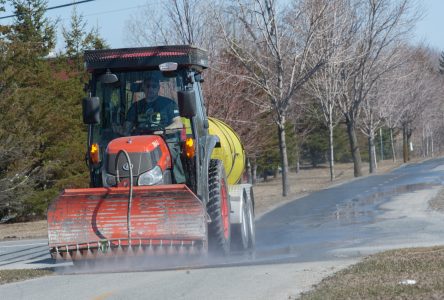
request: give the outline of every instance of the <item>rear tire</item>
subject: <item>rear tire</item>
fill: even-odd
[[[232,247],[237,250],[241,251],[246,250],[249,246],[249,238],[250,232],[249,228],[248,211],[247,197],[245,191],[243,191],[242,200],[241,198],[242,204],[241,220],[243,221],[239,224],[232,224]]]
[[[254,250],[255,248],[255,222],[254,203],[254,199],[253,188],[251,188],[250,191],[250,196],[247,200],[247,217],[248,237],[248,247],[246,247],[250,250]]]
[[[211,221],[208,226],[209,242],[209,250],[215,253],[226,255],[230,254],[231,233],[230,214],[231,210],[225,172],[222,161],[214,159],[210,160],[209,173],[209,201],[207,205],[207,211],[210,217]]]

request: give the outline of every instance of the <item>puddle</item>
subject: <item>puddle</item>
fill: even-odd
[[[330,216],[330,218],[334,219],[344,226],[354,224],[372,223],[375,221],[375,217],[383,211],[378,207],[390,200],[394,196],[426,189],[430,189],[441,186],[434,182],[432,183],[420,183],[396,186],[387,188],[381,187],[379,191],[375,192],[370,195],[365,195],[357,197],[343,203],[336,204],[336,209]]]

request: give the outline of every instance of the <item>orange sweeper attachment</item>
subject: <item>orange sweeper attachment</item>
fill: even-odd
[[[48,236],[51,255],[57,259],[84,259],[126,254],[193,254],[207,251],[207,223],[205,209],[201,200],[184,184],[166,184],[171,180],[165,175],[161,180],[167,181],[153,186],[135,186],[131,179],[138,178],[139,185],[149,170],[157,170],[159,174],[167,174],[171,166],[170,154],[165,143],[160,136],[149,135],[116,138],[108,144],[103,170],[107,187],[65,190],[48,208]],[[148,174],[154,178],[156,174]]]
[[[203,253],[207,251],[207,230],[205,212],[201,201],[184,185],[161,185],[153,187],[134,187],[132,197],[129,196],[129,188],[124,187],[110,188],[95,188],[71,190],[65,190],[61,196],[53,202],[48,211],[48,220],[49,244],[52,257],[56,259],[85,259],[112,256],[126,254],[139,255],[188,254]]]

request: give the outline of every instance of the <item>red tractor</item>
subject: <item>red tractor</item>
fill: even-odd
[[[65,190],[48,208],[48,235],[50,251],[53,258],[75,260],[119,255],[172,254],[206,253],[209,248],[224,254],[229,253],[232,242],[239,249],[252,249],[254,245],[254,203],[251,185],[240,183],[245,164],[245,155],[239,139],[232,129],[222,122],[207,117],[201,90],[202,72],[208,65],[206,51],[192,46],[164,46],[154,47],[85,51],[85,66],[92,76],[88,86],[88,97],[83,100],[83,120],[88,126],[88,145],[87,160],[90,172],[90,188]],[[140,87],[145,79],[154,77],[158,78],[160,94],[177,103],[183,127],[176,131],[180,162],[184,171],[185,182],[178,184],[174,178],[175,165],[171,147],[168,141],[168,128],[160,126],[145,126],[142,120],[130,128],[124,128],[132,107],[145,96]]]

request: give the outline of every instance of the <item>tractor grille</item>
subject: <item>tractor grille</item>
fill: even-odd
[[[147,152],[136,153],[132,152],[129,155],[133,169],[133,176],[138,176],[143,173],[153,168],[156,164],[158,159],[156,159],[154,151],[153,153]],[[116,176],[117,172],[116,167],[116,158],[117,154],[107,154],[105,163],[106,173]],[[124,155],[120,155],[119,160],[117,166],[119,173],[119,177],[129,177],[129,168],[127,160]]]

